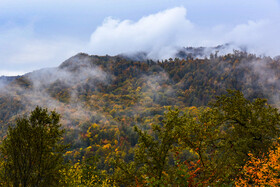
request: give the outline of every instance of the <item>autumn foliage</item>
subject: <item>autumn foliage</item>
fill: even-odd
[[[148,60],[141,62],[128,59],[118,56],[114,57],[79,54],[67,60],[59,67],[55,69],[58,75],[62,72],[71,75],[80,76],[84,79],[73,81],[60,77],[49,82],[40,81],[32,79],[33,73],[15,78],[13,82],[5,87],[6,91],[0,93],[0,133],[2,147],[9,129],[14,127],[16,123],[16,115],[25,116],[37,105],[55,110],[61,117],[61,124],[65,131],[61,137],[65,144],[71,145],[63,154],[63,168],[59,170],[61,178],[59,182],[69,186],[193,186],[249,186],[278,185],[278,159],[279,151],[275,143],[280,135],[280,115],[276,107],[279,103],[269,104],[273,101],[262,98],[271,98],[280,94],[279,86],[280,72],[280,58],[261,57],[243,52],[234,51],[234,54],[201,58],[172,59],[159,61]],[[83,77],[83,72],[87,72],[89,67],[101,73],[102,80],[93,76]],[[5,177],[5,157],[1,156],[0,165],[0,177]],[[44,73],[39,75],[40,80],[47,80]],[[6,186],[0,179],[0,185]]]
[[[280,148],[279,144],[275,145],[277,146],[275,150],[270,150],[267,155],[263,154],[262,157],[257,157],[250,153],[249,154],[249,159],[246,164],[243,168],[240,176],[235,183],[236,186],[270,186],[275,187],[280,185]]]

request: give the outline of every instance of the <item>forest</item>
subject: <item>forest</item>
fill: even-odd
[[[280,123],[279,98],[280,59],[250,54],[239,50],[225,55],[212,54],[208,57],[202,58],[189,57],[155,61],[151,60],[138,61],[122,56],[98,56],[81,53],[63,62],[59,67],[38,70],[12,79],[1,85],[0,100],[0,135],[1,139],[0,156],[0,185],[5,186],[279,186],[279,127]]]

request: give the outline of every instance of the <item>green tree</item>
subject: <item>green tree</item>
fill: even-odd
[[[153,184],[156,186],[162,185],[166,182],[166,178],[172,173],[171,171],[173,167],[169,163],[169,157],[172,149],[178,140],[178,132],[175,130],[178,125],[184,124],[185,120],[182,116],[179,115],[180,111],[176,110],[172,111],[171,110],[165,114],[165,118],[163,121],[163,125],[152,125],[153,134],[149,135],[145,132],[136,127],[135,129],[139,136],[139,139],[137,147],[135,151],[135,156],[134,158],[138,169],[139,167],[142,174],[143,172],[145,177],[148,182]]]
[[[235,180],[251,154],[259,156],[273,148],[274,142],[278,140],[280,123],[280,115],[277,109],[268,105],[265,99],[256,99],[253,101],[246,99],[242,93],[238,91],[228,91],[228,93],[219,97],[209,107],[199,108],[191,107],[184,115],[178,110],[171,110],[166,114],[162,125],[153,125],[151,133],[144,132],[136,128],[139,138],[138,143],[135,149],[134,161],[126,164],[122,159],[117,160],[114,176],[117,181],[121,184],[134,186],[140,184],[158,186],[162,185],[197,186],[202,185],[224,186],[233,185]]]
[[[61,180],[61,175],[59,171],[64,167],[63,153],[67,146],[62,144],[62,136],[64,131],[61,127],[60,120],[60,115],[53,111],[49,113],[47,109],[43,109],[37,106],[31,113],[30,117],[23,117],[18,119],[14,128],[10,127],[8,131],[7,136],[3,141],[0,148],[1,156],[3,160],[4,179],[7,186],[11,185],[16,187],[19,186],[54,186],[59,185],[59,181]]]
[[[203,109],[197,114],[192,114],[190,111],[186,116],[186,124],[180,126],[179,130],[181,149],[190,149],[195,152],[202,164],[202,169],[199,177],[209,180],[209,183],[214,183],[218,181],[221,183],[227,184],[231,183],[239,173],[241,169],[249,158],[249,154],[251,153],[257,156],[268,152],[270,148],[273,148],[274,142],[277,141],[280,134],[279,130],[280,124],[280,115],[277,109],[268,105],[265,99],[256,99],[252,101],[247,100],[241,92],[237,91],[228,91],[228,93],[217,98],[217,100],[210,105],[210,108]]]
[[[139,136],[138,143],[135,148],[134,161],[129,163],[125,163],[122,159],[118,159],[115,161],[116,167],[115,172],[113,177],[119,184],[131,186],[142,185],[147,185],[158,186],[165,185],[170,183],[170,179],[174,173],[174,165],[169,165],[169,157],[172,156],[172,150],[178,141],[178,132],[175,130],[177,126],[185,123],[185,118],[182,116],[180,116],[180,110],[169,110],[169,112],[165,114],[165,118],[162,125],[152,125],[153,134],[149,134],[145,131],[143,131],[137,127],[135,127],[135,130]]]

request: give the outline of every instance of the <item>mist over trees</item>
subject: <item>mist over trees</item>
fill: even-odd
[[[115,145],[107,144],[103,146],[106,159],[102,168],[98,168],[98,157],[94,154],[88,155],[81,160],[67,161],[66,147],[62,142],[63,130],[59,121],[59,115],[54,111],[48,113],[47,109],[36,107],[28,117],[18,118],[15,128],[9,127],[7,137],[2,141],[0,149],[1,162],[0,167],[1,186],[67,186],[71,185],[94,186],[103,185],[128,186],[151,185],[156,186],[169,185],[182,186],[226,185],[241,184],[256,177],[254,173],[243,175],[242,168],[255,167],[249,164],[251,159],[258,158],[269,159],[265,162],[272,162],[273,157],[278,157],[279,151],[275,153],[270,151],[278,148],[280,117],[278,110],[268,105],[265,99],[256,99],[252,102],[244,98],[243,94],[238,91],[229,91],[226,95],[220,97],[208,107],[197,108],[193,107],[184,112],[177,109],[169,109],[160,123],[151,125],[151,132],[144,131],[135,126],[135,131],[138,137],[136,145],[131,148],[132,158],[128,159],[126,149],[115,139]],[[102,136],[102,133],[91,134],[95,131],[88,131],[90,137]],[[91,151],[93,147],[89,146],[86,150]],[[92,128],[98,128],[95,123]],[[115,146],[115,151],[109,148]],[[273,172],[268,167],[268,171]]]
[[[235,50],[233,53],[220,56],[216,53],[204,58],[196,58],[192,56],[158,61],[149,60],[139,61],[122,56],[92,56],[82,53],[68,59],[57,68],[43,69],[15,78],[3,86],[0,92],[1,152],[0,172],[3,186],[16,186],[21,185],[32,186],[33,182],[38,186],[50,185],[67,186],[103,186],[168,185],[187,186],[226,185],[259,184],[255,174],[246,172],[248,170],[253,170],[264,176],[263,169],[275,176],[269,181],[275,181],[276,176],[275,169],[267,168],[263,165],[275,163],[273,159],[278,158],[279,118],[279,94],[280,62],[278,58],[262,57]],[[38,161],[38,155],[42,155],[43,161]],[[260,158],[262,165],[255,160]],[[47,144],[36,144],[43,141]],[[16,157],[8,154],[21,155]],[[17,159],[22,164],[16,164]],[[49,162],[54,159],[58,162]],[[31,168],[28,164],[33,163]]]

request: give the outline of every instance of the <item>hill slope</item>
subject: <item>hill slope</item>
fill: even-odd
[[[171,59],[163,61],[157,61],[147,60],[142,62],[130,60],[119,56],[92,56],[82,53],[76,55],[65,61],[57,68],[44,69],[32,72],[17,78],[3,88],[0,97],[0,116],[3,136],[7,125],[13,122],[18,114],[23,114],[31,110],[37,105],[56,110],[62,114],[64,126],[76,129],[86,123],[93,123],[117,125],[123,123],[124,118],[129,127],[138,124],[146,125],[153,121],[159,121],[159,115],[163,114],[165,106],[177,106],[181,108],[192,106],[204,106],[218,95],[225,93],[226,89],[235,89],[243,91],[247,98],[252,99],[257,97],[268,98],[269,102],[275,105],[279,105],[279,92],[280,60],[265,57],[261,58],[244,52],[235,51],[235,53],[203,59],[194,59],[190,56],[186,59]]]

